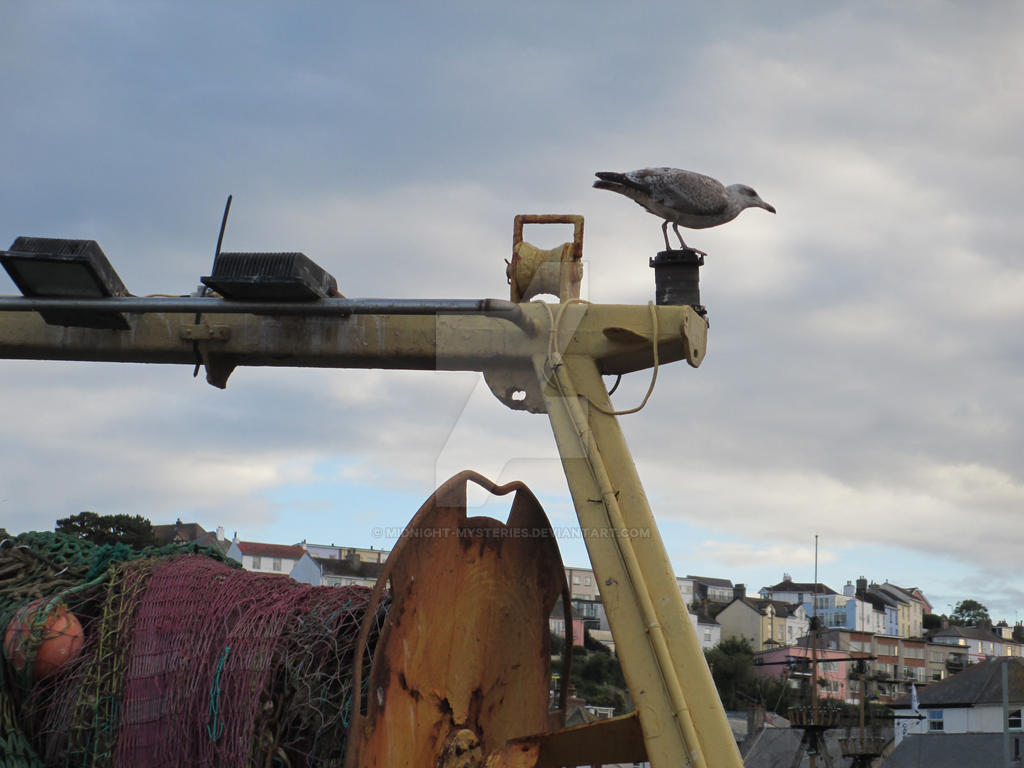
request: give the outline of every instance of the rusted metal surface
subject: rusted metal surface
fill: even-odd
[[[636,713],[626,715],[511,741],[487,762],[487,768],[557,768],[561,766],[594,765],[617,763],[640,763],[648,760],[641,729]]]
[[[349,768],[411,766],[465,768],[512,739],[547,730],[550,671],[549,615],[558,596],[568,596],[561,559],[548,520],[531,492],[520,482],[498,487],[473,472],[463,472],[441,486],[414,517],[387,562],[375,592],[379,597],[388,578],[392,589],[391,606],[375,652],[364,703],[353,716],[345,765]],[[466,482],[475,482],[497,494],[515,493],[507,524],[487,517],[466,517]],[[358,664],[353,690],[363,687]]]

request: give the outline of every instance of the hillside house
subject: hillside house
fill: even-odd
[[[996,658],[1010,656],[1019,658],[1022,654],[1022,644],[1012,639],[1007,639],[1000,633],[995,631],[989,622],[983,622],[974,627],[948,626],[929,631],[926,635],[931,642],[950,648],[951,655],[959,656],[969,664],[975,664]]]
[[[733,637],[746,638],[755,652],[792,645],[800,638],[807,634],[809,623],[804,607],[798,604],[743,596],[738,596],[715,617],[721,628],[721,636],[723,640]]]
[[[385,563],[390,551],[373,547],[367,548],[340,546],[332,544],[328,545],[308,543],[304,540],[298,545],[309,552],[313,558],[340,560],[354,555],[358,556],[360,561],[364,563]]]
[[[876,696],[884,703],[910,693],[911,685],[922,686],[930,682],[928,667],[928,647],[925,640],[882,635],[833,628],[820,631],[818,641],[819,647],[843,652],[853,657],[875,657],[866,662],[867,696]],[[855,697],[860,695],[860,681],[858,677],[850,681],[850,692]],[[801,645],[807,644],[807,640],[801,640]]]
[[[184,523],[179,517],[174,524],[168,524],[152,525],[152,531],[157,544],[162,546],[174,544],[194,543],[201,546],[219,550],[223,553],[227,552],[231,542],[225,538],[223,526],[219,526],[215,531],[207,531],[198,523]]]
[[[784,572],[782,581],[775,585],[763,588],[758,592],[762,599],[774,600],[789,603],[798,603],[805,606],[806,613],[811,616],[812,600],[816,597],[834,596],[838,593],[823,583],[815,583],[793,582],[790,574]]]
[[[374,561],[363,561],[356,551],[340,559],[319,557],[313,558],[320,571],[320,585],[325,586],[360,586],[371,588],[375,586],[383,566],[383,562]]]
[[[923,617],[925,613],[930,612],[930,606],[917,588],[906,589],[886,582],[880,585],[871,583],[866,592],[890,598],[893,602],[896,609],[897,623],[895,629],[895,634],[901,637],[922,637],[924,633],[923,626]]]
[[[565,574],[572,599],[591,600],[591,601],[600,599],[595,576],[592,569],[565,567]]]
[[[810,691],[813,668],[812,658],[817,658],[818,695],[820,699],[832,698],[854,703],[849,687],[850,677],[850,657],[847,653],[829,649],[820,649],[812,655],[811,648],[800,646],[790,646],[758,652],[754,658],[754,673],[759,676],[778,680],[788,678],[792,687]]]
[[[709,604],[714,603],[723,605],[729,603],[734,597],[734,588],[731,580],[727,579],[687,575],[687,579],[693,583],[693,591],[694,599]]]
[[[1010,760],[1020,760],[1024,749],[1022,726],[1024,722],[1024,660],[1003,657],[972,665],[959,674],[917,692],[918,712],[924,719],[913,718],[913,697],[904,697],[890,704],[897,716],[895,761],[891,765],[910,765],[909,756],[900,753],[927,752],[941,756],[941,761],[932,759],[927,765],[989,765],[1004,764],[1001,759],[1004,730],[1009,735]],[[989,752],[998,756],[995,762],[980,761],[980,755]],[[1003,717],[1004,673],[1009,707]],[[988,734],[986,739],[978,734]]]
[[[722,628],[715,618],[711,617],[704,613],[696,613],[688,611],[689,618],[697,636],[698,642],[702,650],[709,650],[720,644],[722,637]]]
[[[241,541],[235,537],[227,551],[227,556],[239,562],[245,570],[278,575],[290,576],[297,581],[319,587],[321,581],[320,568],[306,550],[297,545],[284,545],[255,542]]]

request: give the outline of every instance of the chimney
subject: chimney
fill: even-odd
[[[867,592],[868,585],[866,578],[862,576],[857,579],[856,586],[856,594],[863,594]]]
[[[763,707],[757,704],[752,704],[747,712],[747,739],[753,739],[764,727],[765,713]]]
[[[746,596],[746,591],[745,584],[741,583],[737,583],[734,587],[733,591],[733,595],[734,599],[744,599]]]
[[[225,532],[223,526],[218,526],[216,530],[216,541],[224,541],[225,537]]]
[[[783,576],[783,582],[792,582],[792,578],[790,573],[784,573]]]
[[[855,588],[852,582],[848,580],[844,587],[843,592],[844,596],[851,597],[855,596]]]

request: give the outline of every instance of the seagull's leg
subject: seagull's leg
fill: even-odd
[[[666,251],[672,250],[668,240],[667,231],[667,227],[670,222],[666,219],[662,225],[663,236],[665,241]]]
[[[677,226],[674,222],[673,224],[673,228],[676,234],[679,239],[681,246],[684,250],[688,250],[701,256],[706,256],[706,253],[698,250],[686,245],[682,238]]]
[[[685,243],[679,231],[676,223],[673,223],[672,226],[674,231],[676,235],[679,240],[680,244],[683,249],[687,249],[689,248]]]

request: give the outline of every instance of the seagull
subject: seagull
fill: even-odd
[[[666,250],[670,250],[666,226],[671,223],[683,249],[694,250],[685,244],[678,229],[678,225],[693,229],[703,229],[727,223],[737,217],[747,207],[760,207],[774,214],[775,208],[762,200],[751,187],[740,184],[725,186],[714,178],[690,171],[659,166],[626,172],[597,172],[594,187],[619,193],[633,200],[651,213],[663,219],[662,227]]]

